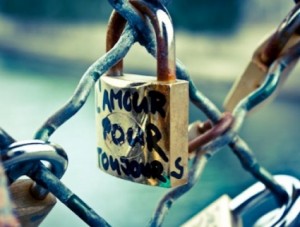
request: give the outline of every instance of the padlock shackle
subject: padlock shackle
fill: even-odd
[[[133,5],[135,9],[150,19],[152,25],[156,35],[157,51],[157,80],[160,81],[170,82],[176,80],[175,53],[174,32],[172,22],[168,12],[165,8],[159,1],[151,2],[138,1],[130,0],[129,2]],[[108,26],[106,44],[106,51],[109,51],[115,44],[119,39],[124,29],[126,23],[125,19],[121,16],[114,10],[109,21]],[[123,61],[121,60],[113,67],[108,71],[107,75],[112,76],[119,76],[123,74]]]
[[[202,128],[205,131],[202,133],[197,137],[189,141],[189,153],[191,153],[198,148],[199,148],[212,141],[226,132],[230,127],[233,123],[234,119],[231,113],[227,112],[224,112],[223,115],[216,125],[212,125],[211,121],[207,121],[202,124],[199,124],[198,128],[199,132]]]
[[[1,157],[3,162],[3,166],[8,176],[12,173],[12,177],[9,177],[9,179],[14,180],[27,173],[25,169],[18,168],[19,163],[33,163],[36,161],[45,161],[49,163],[51,171],[54,175],[60,179],[64,174],[67,168],[68,164],[68,157],[66,153],[60,146],[42,141],[38,140],[27,140],[29,141],[17,142],[10,145],[6,154]],[[18,171],[14,172],[11,169],[15,166]]]
[[[106,36],[106,52],[107,52],[112,49],[115,44],[119,39],[124,29],[126,24],[126,20],[116,11],[114,10],[111,15],[109,21]],[[112,76],[121,76],[123,73],[123,60],[120,60],[120,61],[108,70],[107,75]]]

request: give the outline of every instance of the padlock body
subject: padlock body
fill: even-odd
[[[136,182],[154,186],[169,187],[181,185],[187,183],[188,137],[188,82],[180,79],[175,82],[158,82],[155,77],[127,74],[123,76],[115,77],[103,75],[96,86],[96,97],[97,115],[96,119],[97,131],[97,139],[98,161],[100,169],[114,176]]]

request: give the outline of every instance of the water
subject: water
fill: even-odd
[[[64,125],[51,137],[51,141],[60,144],[67,152],[69,156],[69,167],[62,180],[67,186],[113,226],[145,226],[149,221],[159,199],[168,190],[130,183],[110,176],[100,171],[97,167],[93,92],[80,112]],[[1,98],[0,125],[17,140],[31,139],[34,133],[46,119],[67,101],[72,94],[80,78],[86,67],[77,67],[75,71],[67,66],[53,70],[42,70],[43,67],[31,69],[15,61],[2,60],[0,66],[0,83]],[[260,163],[274,174],[289,174],[300,178],[299,164],[300,159],[299,148],[299,126],[298,119],[300,109],[298,96],[290,96],[282,94],[276,101],[250,116],[242,128],[241,135],[253,149]],[[205,206],[223,194],[233,197],[255,181],[252,176],[245,172],[232,152],[225,148],[209,162],[200,180],[194,188],[176,202],[167,217],[164,226],[178,226],[199,211]],[[84,226],[83,222],[62,204],[58,202],[41,226],[46,227],[55,226]],[[200,78],[195,78],[196,83],[200,90],[220,106],[229,87],[228,83],[218,83],[214,81],[204,81]],[[190,121],[204,118],[200,111],[191,106]]]

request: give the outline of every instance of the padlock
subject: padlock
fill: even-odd
[[[274,176],[275,180],[281,184],[287,192],[289,196],[288,201],[281,206],[279,206],[276,199],[266,187],[260,182],[256,183],[234,198],[232,199],[227,195],[222,196],[211,204],[206,208],[184,223],[181,227],[190,227],[199,226],[210,227],[208,226],[223,227],[225,226],[230,227],[252,226],[259,227],[279,227],[284,226],[295,227],[300,225],[300,195],[299,191],[300,185],[300,181],[292,176],[284,175],[278,175]]]
[[[253,55],[251,60],[242,76],[236,79],[224,102],[224,107],[226,111],[232,112],[239,102],[244,98],[261,86],[265,79],[268,74],[269,69],[271,65],[276,59],[276,58],[285,54],[297,43],[300,41],[300,35],[296,33],[299,26],[298,17],[300,5],[296,5],[289,15],[285,18],[276,31],[269,36],[256,50]],[[281,77],[280,83],[276,91],[278,91],[297,62],[297,60],[290,64],[283,72],[280,77]],[[274,92],[271,98],[272,99],[268,98],[267,102],[271,101],[275,97],[277,92]],[[260,106],[266,104],[266,100],[259,105]]]
[[[34,227],[39,226],[41,222],[45,219],[56,203],[56,197],[50,193],[42,200],[36,199],[30,194],[30,188],[33,184],[33,181],[29,179],[22,179],[16,181],[10,186],[10,190],[12,199],[15,209],[16,214],[22,226],[30,227]]]
[[[61,178],[66,171],[68,160],[66,153],[60,146],[42,141],[36,140],[30,140],[28,141],[16,142],[11,144],[4,150],[2,150],[1,158],[3,162],[3,166],[8,180],[10,184],[9,188],[16,215],[22,226],[34,227],[39,225],[53,208],[56,202],[56,197],[43,188],[36,187],[34,181],[27,179],[16,180],[20,177],[26,175],[34,178],[38,165],[44,165],[39,161],[44,161],[45,164],[49,164],[48,167],[56,177]]]
[[[141,1],[130,1],[139,12],[149,18],[156,34],[157,48],[157,78],[147,76],[128,74],[123,74],[122,64],[117,65],[102,76],[96,87],[96,95],[97,115],[96,119],[98,159],[100,169],[114,176],[131,181],[153,186],[170,187],[181,185],[187,183],[188,141],[188,82],[176,79],[174,37],[172,22],[166,9],[162,7],[151,7],[152,3]],[[117,39],[112,37],[118,36],[123,28],[119,22],[116,12],[111,18],[107,34],[107,47],[112,47]]]

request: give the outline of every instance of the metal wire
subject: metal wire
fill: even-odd
[[[110,225],[91,208],[75,194],[70,190],[56,177],[43,165],[37,165],[35,171],[30,171],[30,177],[40,185],[49,190],[54,195],[71,210],[83,220],[87,225],[94,227],[109,227]]]
[[[213,126],[210,124],[209,128],[206,129],[205,132],[202,132],[201,135],[190,141],[189,142],[189,152],[191,152],[196,149],[200,147],[202,147],[207,143],[211,141],[225,133],[234,121],[233,116],[229,113],[224,113],[224,115],[220,121],[214,126]]]
[[[46,189],[46,194],[38,188],[33,187],[31,191],[33,196],[38,199],[44,199],[49,190],[53,194],[63,203],[82,219],[87,224],[90,226],[111,226],[92,209],[85,204],[82,200],[64,185],[60,180],[67,168],[67,155],[61,148],[39,141],[29,141],[26,143],[15,143],[10,145],[2,158],[3,158],[3,164],[6,174],[10,181],[11,184],[21,176],[26,175],[30,177],[35,182],[44,189]],[[46,161],[51,164],[48,168],[39,161]]]
[[[201,175],[206,165],[208,160],[231,141],[235,135],[234,133],[227,133],[221,137],[216,138],[214,141],[202,147],[197,148],[197,155],[190,161],[189,178],[188,183],[179,187],[172,189],[162,197],[158,204],[150,221],[149,226],[154,227],[162,225],[165,218],[174,203],[178,199],[190,190],[198,182]]]
[[[85,103],[88,97],[96,82],[100,77],[104,73],[121,59],[125,57],[130,48],[135,42],[136,32],[127,26],[126,27],[121,37],[114,47],[108,52],[93,63],[87,70],[83,75],[74,93],[68,102],[60,109],[49,118],[40,128],[36,133],[34,137],[36,139],[47,141],[54,132],[63,124],[78,112]]]

